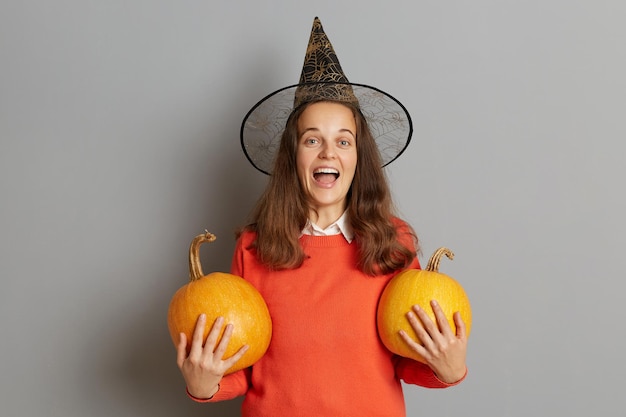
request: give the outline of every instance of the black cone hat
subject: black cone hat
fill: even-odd
[[[366,120],[379,149],[384,167],[396,159],[408,146],[412,133],[412,121],[406,108],[396,99],[383,91],[371,86],[349,82],[343,71],[333,47],[324,31],[320,21],[316,16],[314,20],[299,82],[269,94],[256,104],[245,116],[241,128],[241,145],[246,156],[255,168],[266,174],[271,174],[273,163],[287,120],[294,109],[308,102],[325,100],[349,103],[359,108]]]

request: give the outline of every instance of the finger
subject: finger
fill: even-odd
[[[183,364],[187,356],[187,353],[186,348],[187,342],[185,333],[181,332],[179,335],[179,341],[177,347],[177,364],[180,369],[182,369]]]
[[[202,314],[198,317],[192,338],[191,345],[190,354],[197,354],[202,351],[203,339],[204,332],[206,325],[206,314]]]
[[[422,345],[410,337],[404,330],[400,330],[399,335],[408,346],[414,351],[420,355],[424,358],[428,356],[428,352],[423,345]]]
[[[441,335],[438,326],[433,321],[425,310],[418,305],[414,305],[413,308],[414,313],[418,316],[419,320],[421,323],[423,328],[428,335],[430,339],[434,339]]]
[[[445,314],[436,300],[431,300],[431,307],[435,315],[437,324],[439,329],[440,333],[447,337],[452,336],[453,334],[451,327]]]
[[[413,311],[407,312],[407,318],[418,339],[420,340],[422,346],[428,349],[432,348],[433,344],[434,344],[432,336],[426,328],[424,322],[426,321],[430,322],[431,326],[434,327],[428,316],[419,305],[413,306]]]
[[[213,352],[217,360],[222,360],[228,345],[231,336],[234,329],[233,325],[229,323],[226,326],[223,334],[221,339],[220,339],[219,343]]]
[[[211,328],[207,336],[205,344],[205,353],[209,355],[212,354],[215,349],[219,336],[222,331],[223,326],[224,318],[220,316],[216,319]]]
[[[466,339],[466,327],[465,323],[462,318],[460,312],[455,312],[454,316],[454,320],[456,327],[456,336],[462,339]]]
[[[232,367],[237,361],[239,361],[248,350],[249,349],[249,345],[244,345],[232,356],[226,360],[224,362],[225,367],[228,368]]]

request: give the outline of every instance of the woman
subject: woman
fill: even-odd
[[[181,334],[177,361],[186,382],[189,396],[199,402],[220,401],[244,395],[243,416],[272,416],[283,415],[316,416],[365,415],[393,417],[405,415],[401,381],[433,388],[442,388],[458,384],[466,375],[465,357],[467,342],[464,322],[455,314],[456,331],[452,330],[435,302],[432,306],[438,319],[435,324],[417,305],[407,316],[423,346],[404,334],[400,335],[410,347],[426,359],[427,364],[396,356],[386,350],[378,338],[375,320],[378,299],[387,282],[400,270],[419,267],[416,255],[417,240],[410,226],[394,216],[389,188],[382,169],[384,161],[362,110],[362,101],[356,98],[353,85],[345,82],[315,80],[314,84],[302,82],[296,87],[294,109],[289,114],[276,156],[273,160],[270,181],[254,212],[252,223],[243,230],[238,239],[231,272],[248,280],[261,292],[269,307],[273,328],[272,342],[264,357],[250,368],[223,377],[224,372],[246,352],[246,345],[230,358],[223,358],[233,326],[227,323],[224,335],[218,344],[218,337],[224,325],[223,318],[209,324],[203,315],[199,319],[188,356],[186,352],[187,339]],[[202,346],[202,332],[208,324],[212,328]],[[322,26],[316,18],[314,29],[318,37]],[[331,49],[333,63],[339,66]]]

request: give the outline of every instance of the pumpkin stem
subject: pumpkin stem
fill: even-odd
[[[445,254],[451,261],[454,257],[454,253],[450,249],[442,247],[435,251],[429,260],[426,269],[428,271],[438,272],[441,257]]]
[[[204,276],[201,265],[199,253],[200,246],[204,243],[208,242],[212,242],[216,239],[215,235],[205,230],[205,233],[197,236],[194,238],[190,245],[189,252],[189,259],[190,281],[194,281],[199,279]]]

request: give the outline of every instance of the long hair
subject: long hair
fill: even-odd
[[[378,148],[362,114],[358,109],[342,102],[354,113],[357,131],[357,164],[354,178],[347,196],[348,217],[355,234],[355,239],[359,252],[358,269],[369,275],[385,274],[407,267],[415,257],[418,243],[414,232],[407,224],[403,229],[403,236],[399,236],[397,225],[393,220],[395,214],[388,182],[381,166],[381,160]],[[287,122],[269,181],[252,214],[251,222],[243,229],[257,232],[254,244],[258,260],[272,270],[299,268],[306,256],[298,240],[307,222],[309,211],[306,194],[297,176],[296,161],[298,137],[297,122],[302,113],[310,102],[294,110]],[[407,238],[412,241],[412,245],[407,242]]]

